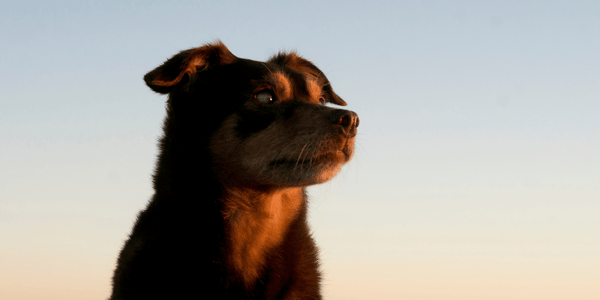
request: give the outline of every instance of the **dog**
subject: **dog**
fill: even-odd
[[[168,95],[166,116],[163,126],[164,134],[159,143],[160,152],[153,177],[154,194],[145,209],[139,213],[131,234],[121,250],[113,277],[110,300],[161,299],[321,299],[318,251],[307,224],[307,199],[305,187],[330,180],[352,156],[359,119],[355,112],[327,107],[328,103],[343,106],[347,103],[334,92],[325,74],[312,63],[293,52],[281,52],[262,62],[235,57],[221,42],[216,42],[180,52],[146,75],[144,81],[155,92]]]

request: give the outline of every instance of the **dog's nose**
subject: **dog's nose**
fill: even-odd
[[[351,137],[355,136],[357,132],[356,128],[357,128],[359,124],[359,120],[358,115],[354,112],[346,110],[336,109],[329,114],[328,118],[331,123],[336,125],[340,125],[345,133]]]

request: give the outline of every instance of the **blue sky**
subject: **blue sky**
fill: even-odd
[[[599,299],[600,274],[600,117],[600,1],[312,1],[299,2],[283,1],[53,1],[17,1],[0,4],[0,237],[0,299],[106,299],[115,259],[137,213],[152,195],[150,181],[164,109],[165,98],[148,90],[141,77],[178,51],[221,39],[235,55],[262,61],[280,50],[296,50],[325,71],[336,91],[361,118],[355,158],[333,181],[310,189],[310,223],[322,253],[325,296],[332,299]]]

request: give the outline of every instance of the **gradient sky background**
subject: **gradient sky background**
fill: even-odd
[[[110,291],[110,280],[118,253],[131,228],[136,214],[152,195],[151,178],[166,98],[149,91],[141,77],[178,51],[221,39],[235,55],[262,61],[281,49],[295,49],[326,72],[335,89],[361,117],[356,157],[332,182],[311,188],[310,222],[321,253],[325,299],[596,299],[600,299],[600,1],[594,1],[283,1],[3,1],[0,11],[0,300],[106,299]]]

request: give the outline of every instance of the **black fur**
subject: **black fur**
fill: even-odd
[[[337,168],[350,159],[359,118],[352,112],[324,107],[309,95],[304,81],[313,78],[322,86],[321,96],[325,101],[345,105],[344,101],[334,93],[324,74],[311,63],[293,54],[280,54],[266,63],[237,58],[220,43],[181,52],[145,76],[145,81],[154,91],[169,95],[158,160],[153,179],[155,193],[145,210],[140,212],[134,227],[120,254],[113,279],[113,290],[110,300],[157,299],[321,299],[320,292],[317,252],[306,221],[306,201],[305,186],[327,180],[337,172]],[[280,71],[292,86],[290,99],[279,99],[271,105],[257,104],[254,94],[265,84],[274,89],[281,87],[265,78]],[[290,176],[281,176],[245,169],[253,165]],[[259,232],[263,223],[278,227],[263,235]],[[240,152],[241,159],[230,149],[243,146],[244,152]],[[297,165],[278,166],[277,161],[291,161]],[[261,141],[271,135],[272,142],[251,144],[254,140]],[[272,150],[280,144],[282,151]],[[295,144],[306,145],[298,150]]]

